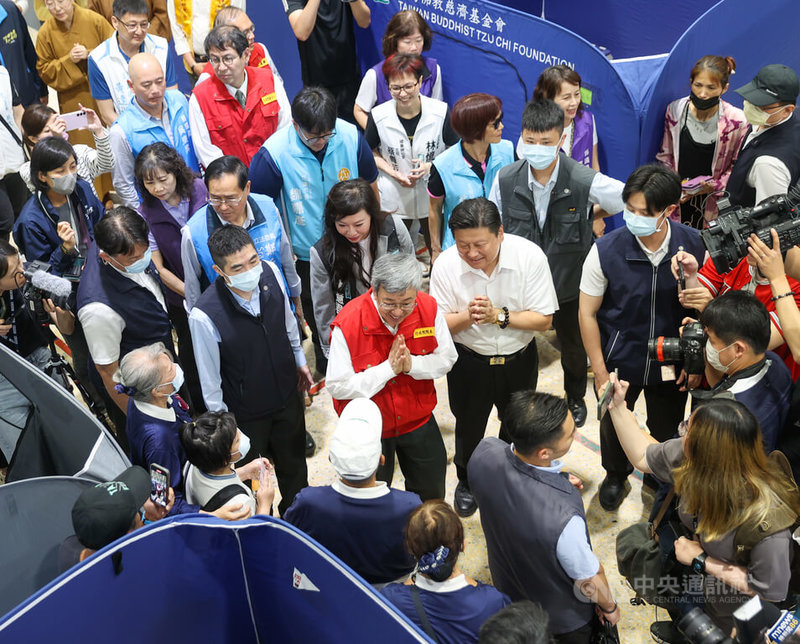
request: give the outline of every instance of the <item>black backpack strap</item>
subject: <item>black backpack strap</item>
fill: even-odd
[[[241,485],[235,484],[231,484],[218,491],[201,509],[207,512],[212,512],[218,510],[235,497],[241,494],[245,494],[245,492]]]
[[[16,143],[22,148],[22,142],[20,138],[6,120],[0,114],[0,122],[8,131]]]
[[[436,644],[439,644],[439,640],[429,621],[426,613],[422,604],[419,588],[414,584],[410,585],[412,599],[414,603],[418,616],[419,617],[425,632]]]

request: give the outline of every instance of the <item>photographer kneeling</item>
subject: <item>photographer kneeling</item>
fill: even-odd
[[[25,303],[21,288],[27,283],[19,251],[7,241],[0,239],[0,342],[41,370],[45,368],[50,356],[48,345],[51,334],[46,325],[34,319]],[[0,453],[0,465],[4,468],[11,457],[30,410],[30,402],[0,373]],[[55,324],[62,334],[69,334],[73,332],[75,317],[71,312],[55,307],[50,300],[44,299],[42,303],[50,321]]]
[[[713,397],[727,391],[738,401],[744,404],[755,417],[760,425],[765,451],[773,451],[786,423],[792,392],[792,378],[789,369],[777,355],[767,349],[770,339],[770,317],[763,304],[752,295],[743,291],[729,291],[712,300],[702,312],[699,320],[708,336],[705,349],[706,377],[711,390],[706,394],[694,393],[695,398]]]
[[[675,543],[675,558],[703,576],[704,612],[721,628],[729,634],[734,626],[732,613],[754,594],[771,603],[783,601],[787,596],[790,577],[791,535],[787,525],[791,526],[800,510],[800,492],[779,466],[765,455],[757,419],[742,403],[726,398],[712,399],[701,404],[690,416],[683,436],[660,443],[640,428],[634,415],[624,404],[628,383],[610,375],[615,396],[609,406],[611,419],[625,453],[635,467],[673,485],[680,500],[678,508],[680,520],[690,537],[679,537]],[[759,534],[758,527],[765,524],[772,527]],[[745,534],[758,537],[746,539]]]

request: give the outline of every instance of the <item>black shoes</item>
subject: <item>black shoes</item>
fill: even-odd
[[[473,515],[477,509],[477,503],[467,484],[459,481],[455,490],[454,497],[454,509],[459,516],[465,518]]]
[[[313,438],[307,430],[305,433],[305,454],[306,458],[310,458],[314,455],[316,448],[316,444]]]
[[[584,425],[587,417],[587,408],[583,399],[571,399],[567,398],[567,404],[569,409],[572,414],[576,427],[580,428]]]
[[[623,478],[607,474],[600,486],[598,496],[599,502],[602,508],[607,511],[612,511],[617,509],[621,504],[629,489],[627,486],[627,477]]]

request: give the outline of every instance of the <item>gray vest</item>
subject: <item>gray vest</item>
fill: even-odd
[[[560,156],[558,177],[551,194],[543,230],[539,225],[532,194],[528,184],[529,175],[527,162],[523,159],[500,169],[498,176],[502,208],[502,219],[505,232],[525,237],[541,247],[548,258],[555,288],[560,302],[568,302],[577,299],[583,262],[592,244],[592,218],[587,216],[590,188],[596,172],[559,152]]]
[[[509,445],[497,438],[484,438],[475,450],[468,464],[468,478],[480,510],[481,523],[486,539],[490,570],[495,587],[510,596],[513,601],[528,599],[540,603],[550,616],[551,629],[554,634],[564,634],[585,626],[592,618],[593,604],[579,599],[572,580],[561,567],[556,556],[558,538],[569,520],[576,515],[586,520],[581,496],[565,476],[535,469],[520,461],[513,453]]]

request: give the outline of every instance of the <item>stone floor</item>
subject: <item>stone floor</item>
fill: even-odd
[[[631,606],[629,602],[634,593],[616,570],[615,539],[620,529],[647,518],[654,498],[649,489],[641,486],[641,476],[638,472],[630,477],[631,491],[617,511],[609,513],[601,508],[596,497],[599,485],[604,475],[600,462],[598,423],[596,419],[591,377],[590,376],[586,399],[590,415],[584,427],[579,429],[571,450],[564,459],[568,469],[584,481],[583,498],[594,550],[603,564],[615,596],[623,610],[619,628],[622,643],[650,642],[649,625],[656,617],[651,606]],[[326,485],[335,479],[335,473],[328,460],[328,443],[337,420],[328,394],[322,387],[307,410],[307,427],[317,442],[318,452],[308,461],[310,485]],[[464,521],[467,547],[459,562],[466,573],[483,582],[492,583],[479,512]],[[553,332],[537,335],[540,363],[539,390],[563,396],[563,379],[558,352],[551,343],[556,341]],[[445,377],[436,382],[439,402],[434,413],[443,435],[448,454],[447,489],[446,500],[451,503],[457,480],[452,461],[454,450],[454,420],[447,402],[447,385]],[[499,422],[494,411],[487,427],[487,435],[497,435]],[[403,477],[398,467],[393,483],[395,487],[403,488]],[[640,418],[644,418],[642,405],[636,410]],[[314,354],[308,346],[306,354]],[[658,618],[665,619],[661,611]]]

